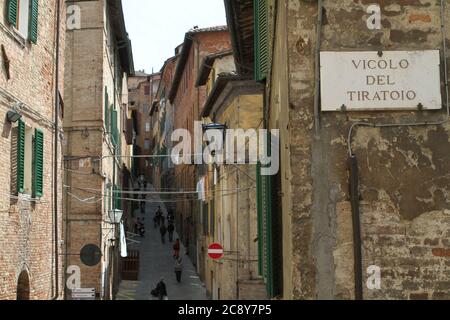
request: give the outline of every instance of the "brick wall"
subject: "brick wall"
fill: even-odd
[[[106,223],[108,209],[112,208],[113,185],[121,186],[121,169],[125,158],[120,158],[114,169],[112,140],[110,132],[106,130],[106,119],[112,119],[105,114],[105,93],[108,93],[108,107],[114,106],[117,113],[117,123],[121,145],[121,155],[125,155],[127,151],[122,128],[122,119],[126,109],[126,98],[122,95],[127,92],[127,81],[122,72],[117,72],[117,64],[120,60],[114,27],[109,13],[112,9],[105,9],[106,0],[76,2],[81,10],[81,29],[69,30],[66,35],[66,65],[65,82],[67,90],[65,94],[66,116],[64,120],[66,165],[68,170],[65,177],[71,195],[67,193],[67,200],[64,208],[67,215],[67,242],[69,254],[67,262],[68,266],[73,265],[79,266],[81,270],[81,288],[96,288],[97,294],[101,293],[101,287],[114,279],[104,280],[102,271],[110,270],[109,248],[114,244],[109,240],[117,230],[112,230],[112,225]],[[94,267],[90,267],[81,263],[78,256],[83,246],[89,244],[96,244],[102,250],[102,262]],[[119,84],[122,79],[122,92]]]
[[[3,58],[0,58],[1,67],[0,76],[0,130],[3,134],[0,138],[0,155],[2,166],[0,177],[0,299],[16,299],[18,279],[21,272],[26,271],[30,280],[30,299],[50,299],[55,292],[55,262],[53,234],[53,205],[54,197],[53,182],[54,132],[53,134],[55,69],[56,8],[55,1],[39,1],[39,19],[37,44],[33,45],[19,38],[5,20],[5,0],[0,5],[0,40],[10,61],[10,71],[11,77],[8,81],[3,64]],[[26,106],[19,108],[23,121],[30,127],[42,129],[44,134],[44,196],[37,202],[25,201],[23,195],[18,201],[9,195],[16,193],[11,186],[14,155],[12,141],[13,128],[18,124],[11,125],[6,120],[6,112],[17,102],[21,102]],[[61,24],[60,79],[59,90],[63,95],[64,51],[64,23]],[[62,198],[61,144],[58,156],[58,200]],[[62,207],[60,201],[58,211],[59,240],[62,240]],[[58,273],[60,279],[59,284],[62,288],[62,246],[60,246],[59,266]],[[65,8],[61,1],[61,16],[65,17]]]

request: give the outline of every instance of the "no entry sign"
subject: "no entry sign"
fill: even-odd
[[[223,247],[219,244],[217,243],[213,243],[215,244],[211,244],[208,248],[208,254],[210,258],[215,260],[223,257],[224,253]]]

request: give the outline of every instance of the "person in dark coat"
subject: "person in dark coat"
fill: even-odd
[[[166,300],[167,298],[167,291],[166,286],[164,282],[164,278],[161,278],[159,283],[157,284],[156,288],[151,291],[151,294],[154,296],[159,298],[159,300]]]
[[[159,205],[158,208],[156,212],[155,213],[154,220],[155,224],[155,228],[157,224],[159,227],[163,221],[161,220],[163,220],[162,211]]]
[[[162,223],[160,228],[161,240],[164,245],[165,242],[165,236],[167,232],[167,229],[164,223]]]
[[[169,222],[169,224],[167,228],[168,233],[169,237],[169,242],[172,243],[173,241],[173,236],[175,229],[175,227],[173,223],[171,222]]]

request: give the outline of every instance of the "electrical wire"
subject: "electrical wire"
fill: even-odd
[[[113,193],[117,193],[137,195],[195,195],[199,193],[201,191],[191,191],[187,192],[183,191],[165,192],[147,191],[132,191],[116,190],[112,190]],[[103,190],[91,188],[85,188],[72,186],[64,185],[64,188],[71,189],[75,189],[88,192],[103,192]],[[248,187],[231,189],[223,191],[230,192],[242,190],[246,188],[252,188],[255,186],[250,186]],[[208,189],[210,190],[205,190],[205,192],[217,192],[217,190],[213,189]]]
[[[81,198],[81,197],[69,192],[67,192],[68,195],[81,202],[86,203],[96,203],[101,201],[105,198],[112,198],[118,200],[123,200],[132,202],[147,203],[174,203],[192,201],[203,201],[203,199],[194,199],[172,200],[164,200],[142,199],[137,199],[120,197],[116,197],[112,195],[99,194],[96,196],[84,199]],[[236,192],[232,192],[224,194],[221,194],[222,197],[229,196],[257,188],[255,187],[250,187],[248,188],[242,189]],[[214,196],[209,196],[206,200],[212,200]],[[95,202],[94,199],[98,199]],[[87,202],[92,201],[94,202]]]
[[[88,198],[82,199],[79,197],[69,192],[67,192],[68,195],[72,197],[81,202],[90,204],[95,203],[97,203],[104,199],[96,197],[95,196]],[[96,199],[98,200],[95,200]]]
[[[27,117],[28,116],[39,122],[40,121],[44,122],[47,126],[47,127],[54,128],[55,126],[54,122],[46,118],[39,113],[39,112],[23,102],[18,98],[9,92],[4,89],[0,87],[0,94],[6,98],[11,102],[15,102],[17,104],[12,108],[19,112],[27,113]],[[59,131],[62,131],[62,127],[60,126],[58,127]]]

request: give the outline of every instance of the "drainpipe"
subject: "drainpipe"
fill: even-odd
[[[357,156],[353,155],[349,157],[348,163],[350,176],[350,196],[352,215],[353,228],[354,254],[354,267],[355,289],[355,300],[363,300],[363,283],[362,260],[362,249],[360,217],[359,196],[358,162],[356,157]]]
[[[55,100],[54,123],[55,127],[54,156],[54,178],[53,185],[54,189],[53,194],[54,204],[54,236],[55,246],[54,250],[55,260],[55,289],[54,296],[52,300],[58,299],[59,295],[59,269],[58,230],[58,161],[58,154],[59,132],[59,107],[60,103],[59,96],[59,65],[60,43],[60,1],[58,0],[56,10],[57,17],[56,28],[56,50],[55,83]]]
[[[318,11],[317,30],[316,41],[315,64],[315,87],[314,108],[315,130],[315,135],[317,139],[320,135],[320,57],[321,41],[323,21],[323,0],[318,0]]]

